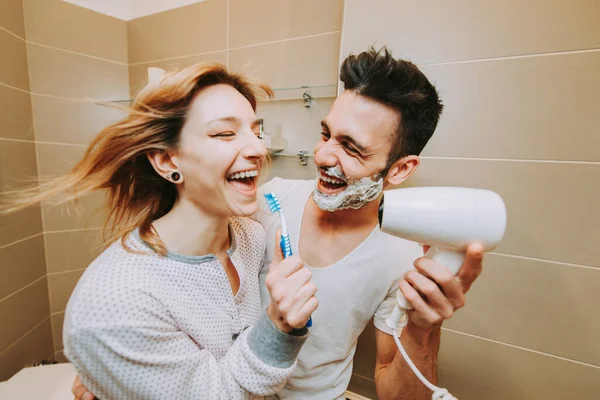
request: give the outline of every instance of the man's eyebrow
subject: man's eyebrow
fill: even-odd
[[[358,150],[362,153],[367,153],[368,151],[367,146],[364,145],[355,139],[350,135],[346,133],[342,133],[336,136],[338,137],[338,138],[345,141],[351,143]],[[330,131],[329,127],[326,122],[325,120],[321,121],[321,125],[323,129],[329,132]]]

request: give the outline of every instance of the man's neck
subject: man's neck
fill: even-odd
[[[177,202],[169,213],[152,223],[159,236],[170,252],[187,255],[204,255],[209,254],[222,255],[230,246],[230,241],[228,228],[229,220],[228,216],[214,216],[182,198]]]

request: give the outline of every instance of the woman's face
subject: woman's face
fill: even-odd
[[[256,212],[258,206],[256,198],[258,175],[266,159],[267,152],[259,137],[259,122],[248,100],[232,87],[223,83],[203,89],[193,100],[181,133],[180,148],[171,158],[184,178],[182,183],[178,186],[181,200],[189,201],[214,216],[247,216]]]

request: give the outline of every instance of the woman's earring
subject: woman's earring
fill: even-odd
[[[170,176],[171,179],[175,182],[179,181],[181,177],[180,173],[176,172],[173,172]]]

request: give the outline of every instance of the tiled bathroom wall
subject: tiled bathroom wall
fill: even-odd
[[[0,217],[0,381],[5,380],[26,365],[52,358],[54,354],[52,339],[44,247],[42,219],[40,207],[34,207],[12,215]],[[24,179],[33,180],[37,179],[37,166],[31,105],[30,84],[27,65],[27,49],[22,0],[4,1],[0,9],[0,46],[2,53],[0,60],[0,197],[20,187]]]
[[[450,2],[380,0],[376,2],[346,0],[341,55],[361,51],[373,43],[390,46],[396,56],[414,61],[439,88],[446,107],[439,126],[423,155],[422,165],[408,185],[419,186],[443,185],[485,188],[497,191],[506,201],[509,218],[505,239],[498,249],[485,257],[484,272],[468,294],[466,307],[444,325],[440,358],[440,383],[460,399],[537,399],[590,398],[600,391],[600,354],[596,339],[600,334],[600,250],[596,244],[600,239],[600,210],[597,199],[600,193],[600,74],[600,3],[587,1],[528,1],[481,2],[465,0]],[[351,388],[374,399],[373,372],[375,353],[372,327],[360,338]]]
[[[147,67],[167,68],[185,66],[201,61],[210,61],[224,64],[234,71],[242,72],[273,87],[276,93],[276,101],[258,103],[257,115],[265,120],[265,130],[273,136],[273,146],[284,150],[273,158],[269,176],[309,179],[315,178],[316,169],[311,157],[307,166],[301,165],[296,155],[299,150],[306,150],[311,156],[315,144],[320,136],[320,121],[326,114],[336,94],[338,61],[343,0],[282,1],[272,0],[210,0],[134,20],[128,23],[129,61],[131,95],[135,96],[147,82]],[[318,86],[309,92],[315,99],[311,108],[305,108],[302,99],[303,89],[285,90],[308,85]]]
[[[126,23],[58,0],[11,0],[2,3],[0,15],[0,35],[2,54],[0,85],[2,112],[0,131],[0,193],[14,189],[17,182],[31,184],[31,178],[39,178],[41,182],[64,173],[80,159],[91,139],[101,128],[123,116],[122,112],[97,104],[102,100],[110,100],[127,96],[129,91]],[[62,322],[66,303],[80,275],[100,248],[99,235],[102,218],[103,198],[98,194],[80,201],[77,207],[35,207],[0,219],[0,369],[0,380],[6,379],[26,365],[54,358],[62,360]]]

